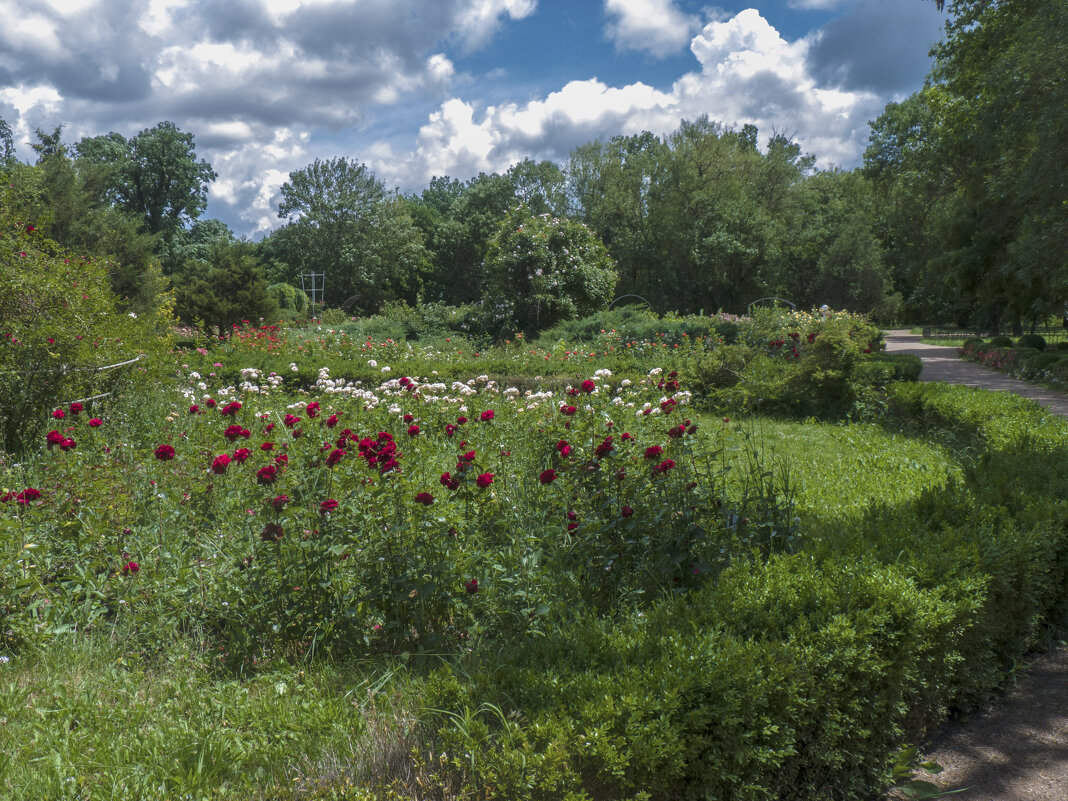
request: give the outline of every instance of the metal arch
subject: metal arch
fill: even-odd
[[[618,301],[627,298],[636,298],[644,302],[649,309],[652,309],[652,304],[648,300],[641,296],[636,294],[625,294],[614,299],[608,306],[608,310],[611,310]]]
[[[776,303],[781,302],[791,307],[791,309],[796,310],[796,304],[786,299],[777,297],[769,296],[771,297],[766,297],[760,298],[748,304],[747,309],[747,314],[756,305],[765,301],[775,301]]]

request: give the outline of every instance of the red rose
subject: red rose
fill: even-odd
[[[474,461],[476,457],[476,453],[473,449],[463,454],[461,458],[466,462],[470,463]]]
[[[50,448],[55,445],[61,445],[65,438],[58,430],[52,430],[46,436],[47,444]]]
[[[122,566],[122,571],[124,575],[135,574],[141,569],[139,563],[133,561],[129,561]]]
[[[666,459],[654,468],[654,471],[658,473],[665,473],[670,470],[674,468],[677,464],[671,459]]]
[[[494,474],[490,473],[485,473],[480,475],[476,479],[476,483],[479,488],[487,488],[494,482]]]
[[[261,452],[262,451],[268,452],[274,449],[274,443],[268,442],[264,442],[260,447]]]
[[[235,424],[227,427],[223,433],[224,437],[228,439],[230,442],[234,442],[239,437],[243,436],[244,430],[241,426]]]
[[[282,525],[274,521],[266,524],[260,535],[262,540],[266,542],[277,542],[281,540],[284,535]]]
[[[346,454],[347,452],[340,448],[336,448],[327,455],[326,462],[326,466],[330,468],[337,464]]]
[[[445,430],[447,437],[451,438],[456,430],[457,430],[457,426],[450,423],[451,424],[446,424]]]
[[[216,474],[221,475],[225,473],[231,460],[230,454],[220,454],[213,459],[211,466],[211,471]]]
[[[302,419],[291,414],[286,414],[283,420],[284,425],[288,428],[293,428]]]
[[[75,449],[77,444],[76,441],[71,438],[64,438],[60,445],[61,450],[66,451]]]
[[[571,446],[564,440],[560,440],[557,444],[557,449],[561,457],[566,457],[570,454],[571,450]]]
[[[15,496],[18,503],[25,505],[37,500],[41,497],[41,493],[38,489],[32,488],[27,488]]]
[[[306,413],[309,418],[316,418],[319,414],[320,408],[320,404],[317,402],[312,402],[307,404],[305,410]]]
[[[420,429],[418,425],[413,424],[408,428],[407,432],[410,437],[415,437],[420,433]]]
[[[653,445],[645,449],[644,458],[651,460],[659,458],[663,452],[663,448],[657,445]]]
[[[631,517],[634,513],[633,508],[628,505],[624,505],[622,509],[622,516],[626,518]]]
[[[189,414],[194,415],[198,413],[199,411],[199,406],[195,404],[194,404],[189,407]]]
[[[492,409],[487,409],[481,413],[480,418],[481,422],[486,422],[494,419],[495,414]]]
[[[235,401],[229,403],[220,410],[220,414],[227,416],[234,416],[242,407],[242,403]]]
[[[277,479],[277,468],[273,465],[267,465],[259,470],[256,475],[258,483],[262,485],[272,484]]]
[[[581,387],[582,391],[588,394],[593,392],[596,388],[596,384],[593,380],[587,379],[582,382]]]
[[[472,579],[464,585],[466,590],[468,594],[474,594],[478,592],[479,587],[479,583],[477,579]]]
[[[614,450],[613,442],[613,438],[610,436],[604,439],[595,449],[595,455],[599,458],[604,458],[609,453]]]
[[[574,415],[577,411],[577,407],[570,405],[565,404],[560,407],[560,412],[566,416]]]
[[[441,475],[439,480],[442,485],[448,489],[453,490],[459,489],[460,481],[459,477],[452,476],[449,472],[446,472]]]
[[[419,492],[415,497],[415,501],[422,504],[427,506],[431,505],[434,501],[434,496],[427,492]]]
[[[332,428],[336,426],[339,420],[338,416],[337,414],[333,414],[324,422],[328,428]]]
[[[339,505],[338,501],[331,499],[327,499],[320,503],[320,513],[325,514],[331,513],[337,509]]]
[[[65,412],[61,409],[55,409],[51,414],[53,418],[58,419],[62,419],[66,416]]]
[[[156,448],[154,453],[156,458],[161,461],[167,461],[172,460],[175,456],[175,450],[170,444],[161,444]]]
[[[543,471],[539,476],[539,480],[541,484],[546,485],[551,483],[556,480],[557,476],[556,471],[550,468]]]
[[[103,421],[98,418],[91,418],[88,422],[89,427],[100,427]]]
[[[289,502],[290,500],[288,496],[284,494],[272,498],[271,505],[276,512],[281,512]]]
[[[216,402],[214,399],[208,398],[209,399],[205,400],[205,405],[209,407],[209,408],[213,408],[216,406]]]
[[[251,456],[251,451],[247,448],[237,448],[233,455],[233,460],[242,463]]]
[[[84,408],[82,404],[77,402],[70,403],[69,409],[70,413],[74,415],[78,415]]]
[[[408,424],[413,423],[414,421],[414,417],[411,413],[407,413],[403,415],[403,421]]]
[[[464,416],[459,416],[457,419],[457,424],[460,425],[464,424],[469,421],[467,420],[469,419]]]

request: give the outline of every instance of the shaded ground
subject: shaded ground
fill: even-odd
[[[941,764],[945,770],[936,776],[917,776],[932,781],[945,791],[967,788],[951,797],[967,801],[1068,801],[1068,648],[1063,645],[1020,666],[1017,684],[983,713],[946,725],[925,749],[925,756]],[[887,351],[912,353],[920,357],[925,365],[920,380],[964,384],[990,390],[1009,391],[1032,399],[1060,415],[1068,417],[1068,396],[1004,376],[958,358],[956,348],[921,344],[919,336],[903,331],[890,331],[886,333]]]

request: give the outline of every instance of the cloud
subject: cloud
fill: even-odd
[[[756,10],[748,9],[726,20],[709,22],[689,43],[700,68],[677,79],[669,93],[638,83],[613,88],[596,79],[571,82],[542,99],[478,108],[477,104],[453,97],[433,112],[419,132],[416,149],[409,157],[375,164],[378,173],[390,175],[396,184],[416,190],[436,174],[465,178],[482,171],[503,171],[522,158],[565,160],[572,149],[591,140],[647,130],[664,136],[686,119],[694,120],[704,114],[729,126],[757,124],[764,142],[775,132],[795,135],[807,151],[818,154],[823,165],[855,163],[867,139],[868,124],[885,102],[873,93],[820,85],[808,67],[810,40],[786,41]]]
[[[828,22],[814,40],[809,55],[809,67],[815,77],[825,84],[851,89],[865,89],[885,93],[899,93],[912,90],[919,86],[931,66],[929,51],[941,36],[944,17],[933,4],[911,0],[863,0],[853,5],[842,15]]]
[[[701,27],[698,17],[683,14],[675,6],[673,0],[605,0],[604,7],[605,13],[615,18],[606,25],[606,34],[620,50],[643,51],[654,57],[661,58],[674,54],[685,48],[694,32]]]

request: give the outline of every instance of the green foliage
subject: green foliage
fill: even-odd
[[[150,358],[147,363],[128,370],[160,369],[160,359],[168,344],[169,311],[165,306],[141,317],[120,312],[108,285],[109,264],[103,260],[83,259],[62,249],[17,215],[18,203],[11,203],[13,191],[6,188],[0,196],[0,318],[3,322],[0,345],[0,447],[19,450],[35,439],[46,425],[59,425],[47,416],[52,407],[88,397],[110,388],[117,373],[98,373],[94,368],[125,361],[144,353]]]
[[[200,322],[209,327],[217,328],[221,336],[246,321],[275,322],[280,314],[278,303],[269,291],[263,269],[248,244],[223,242],[213,247],[209,261],[189,260],[183,267],[183,279],[176,291],[176,312],[181,319],[190,323]]]
[[[1018,338],[1016,345],[1022,348],[1033,348],[1040,351],[1045,350],[1047,344],[1045,338],[1038,334],[1025,334]]]
[[[523,206],[508,214],[486,254],[487,288],[486,302],[491,306],[491,314],[504,331],[535,332],[562,320],[576,319],[601,309],[611,301],[618,276],[613,262],[599,239],[583,224],[573,220],[533,214]]]
[[[267,290],[279,308],[282,319],[293,321],[306,318],[308,314],[308,297],[306,293],[290,284],[282,283],[268,285]]]
[[[1003,335],[998,335],[991,338],[989,343],[991,347],[998,348],[1011,348],[1014,344],[1014,343],[1011,337]]]

